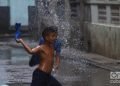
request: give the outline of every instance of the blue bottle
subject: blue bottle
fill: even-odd
[[[21,23],[16,23],[15,26],[15,32],[16,30],[15,35],[15,39],[19,39],[21,37],[21,33],[20,29],[21,27]]]

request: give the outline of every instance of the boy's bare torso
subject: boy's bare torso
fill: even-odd
[[[54,61],[54,48],[51,46],[43,44],[43,45],[38,46],[39,50],[37,53],[38,54],[40,58],[40,62],[38,68],[43,71],[50,74],[52,70]]]

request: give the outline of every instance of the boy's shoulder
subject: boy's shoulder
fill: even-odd
[[[36,49],[39,53],[39,51],[44,51],[44,45],[43,44],[41,45],[36,46],[35,50]]]
[[[38,46],[40,49],[44,49],[45,45],[46,44],[40,44],[42,45],[38,45]]]

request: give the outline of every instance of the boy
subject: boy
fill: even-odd
[[[53,29],[53,27],[47,27],[47,29],[46,27],[42,33],[42,35],[45,41],[44,44],[40,45],[39,45],[36,47],[32,49],[22,40],[24,39],[20,39],[22,38],[16,40],[17,42],[22,44],[27,52],[31,54],[37,54],[40,58],[40,62],[38,66],[38,68],[36,68],[36,69],[33,73],[32,81],[31,86],[61,86],[61,84],[50,75],[53,67],[53,63],[54,59],[53,56],[54,58],[54,48],[53,44],[57,37],[56,30]],[[55,81],[52,81],[53,80]]]
[[[62,45],[61,41],[58,39],[56,39],[53,44],[54,44],[53,47],[54,45],[55,55],[55,64],[54,68],[57,69],[59,68],[60,60],[61,47]],[[41,37],[39,43],[39,45],[44,44],[44,39],[45,38]],[[52,27],[56,30],[57,33],[55,34],[58,34],[57,28],[56,27]]]
[[[55,64],[54,69],[58,69],[59,68],[60,60],[60,55],[62,43],[61,42],[59,39],[56,39],[54,42],[54,46],[53,44],[54,48],[55,52],[56,52],[55,57]],[[29,66],[31,66],[31,67],[36,65],[39,64],[39,59],[38,55],[34,54],[33,54],[29,62]],[[40,45],[44,44],[44,39],[45,38],[41,37],[39,42],[39,46]],[[56,27],[55,27],[52,28],[55,30],[56,30],[56,35],[58,32]]]

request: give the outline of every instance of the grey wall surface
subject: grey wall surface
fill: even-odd
[[[35,29],[36,25],[34,24],[34,20],[36,15],[35,14],[35,6],[29,6],[28,9],[28,25],[22,25],[21,29],[24,31],[29,30]],[[10,29],[10,30],[14,30],[15,29],[13,24],[12,26],[11,24]]]
[[[108,26],[98,25],[92,24],[87,24],[89,25],[86,27],[90,27],[86,29],[87,31],[87,35],[88,33],[87,37],[91,45],[91,51],[95,53],[99,53],[98,54],[106,56],[112,58],[116,59],[120,59],[120,27],[117,27],[113,26],[115,27]]]
[[[10,23],[10,12],[8,11],[10,11],[9,7],[5,6],[1,7],[0,8],[0,33],[8,32],[8,30]]]

